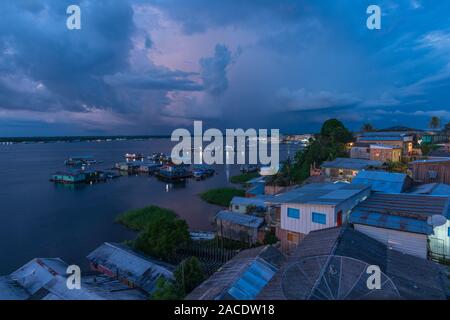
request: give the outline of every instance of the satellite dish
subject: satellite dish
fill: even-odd
[[[259,172],[261,176],[270,176],[275,175],[278,171],[278,167],[261,167],[260,171]]]
[[[445,216],[441,215],[433,215],[430,217],[428,217],[427,222],[428,224],[433,226],[434,227],[441,226],[445,224],[446,224],[447,220]]]

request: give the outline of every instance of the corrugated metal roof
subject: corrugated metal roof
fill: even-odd
[[[131,280],[147,292],[154,292],[157,280],[161,277],[168,279],[173,279],[172,266],[149,258],[142,255],[121,244],[111,243],[106,242],[89,254],[87,258],[93,263],[104,266],[113,272],[115,272],[120,276]]]
[[[339,182],[337,183],[312,183],[275,196],[269,196],[265,197],[265,201],[269,203],[299,203],[304,204],[337,205],[370,189],[370,185],[354,184]]]
[[[371,137],[363,136],[359,138],[359,141],[403,141],[403,137],[399,136],[377,136]]]
[[[231,199],[231,204],[234,205],[244,205],[246,206],[251,205],[259,207],[266,207],[264,200],[262,198],[258,198],[252,197],[253,198],[237,197],[233,197],[232,201]]]
[[[395,131],[374,131],[372,132],[367,132],[363,133],[360,137],[381,137],[388,136],[399,137],[408,136],[409,134],[405,132]]]
[[[254,228],[258,228],[263,224],[264,220],[263,218],[257,217],[251,215],[234,212],[226,210],[224,210],[217,213],[216,218],[220,220],[232,222],[232,223],[248,227]]]
[[[380,167],[382,164],[382,162],[374,160],[361,159],[351,158],[336,158],[335,160],[322,163],[321,167],[326,168],[344,169],[357,170],[361,170],[366,169],[370,167]]]
[[[372,195],[353,209],[349,221],[352,223],[356,223],[385,228],[424,234],[432,234],[432,227],[427,224],[427,218],[433,215],[440,215],[449,216],[449,197],[428,196],[411,194],[379,194]]]
[[[272,300],[286,299],[285,290],[298,290],[299,271],[295,273],[286,272],[290,266],[301,262],[310,257],[319,257],[326,255],[333,257],[346,257],[367,263],[369,265],[379,266],[382,272],[391,279],[397,290],[383,290],[384,299],[437,299],[446,300],[446,289],[443,281],[445,274],[442,267],[433,262],[406,254],[390,249],[382,243],[362,233],[352,229],[343,227],[326,229],[311,232],[302,241],[290,257],[289,261],[275,274],[269,284],[263,288],[257,299]],[[335,273],[340,276],[338,281],[333,281],[332,273],[328,272],[334,259],[330,259],[319,268],[312,269],[311,275],[316,275],[307,280],[313,285],[304,285],[305,292],[298,292],[298,295],[306,298],[311,297],[312,290],[320,286],[322,281],[326,280],[328,287],[323,289],[335,296],[346,296],[342,293],[349,289],[347,298],[357,298],[361,293],[358,288],[347,286],[352,283],[351,278],[356,279],[365,272],[358,263],[346,263],[341,266],[342,270],[336,270],[340,265],[334,267],[335,271],[345,271]],[[370,299],[370,296],[365,296],[361,299]]]
[[[214,274],[191,292],[186,298],[188,300],[243,300],[254,299],[273,276],[285,261],[284,255],[276,248],[272,246],[262,246],[256,248],[248,249],[242,251],[224,265]]]
[[[404,215],[402,216],[421,219],[425,219],[432,215],[445,215],[449,206],[449,197],[430,196],[411,194],[387,194],[377,193],[372,195],[367,199],[354,208],[353,212],[364,212],[373,213],[375,212],[394,215]]]
[[[237,281],[235,281],[227,293],[237,300],[254,300],[256,297],[272,278],[275,273],[278,269],[274,266],[260,258],[258,258],[252,262],[242,275],[241,275]]]
[[[414,188],[411,192],[411,193],[416,194],[423,194],[439,196],[450,196],[450,185],[446,184],[438,183],[429,183],[431,184],[426,184],[420,185]]]
[[[363,170],[356,175],[352,181],[352,183],[362,184],[366,184],[371,186],[372,191],[382,192],[389,193],[401,193],[404,189],[406,181],[409,177],[405,174],[399,173],[391,173],[383,171],[377,171]]]
[[[376,227],[395,230],[429,235],[433,234],[433,230],[432,226],[427,223],[427,220],[421,220],[410,218],[392,215],[378,213],[374,213],[360,212],[356,211],[351,213],[349,220],[350,223],[357,224],[361,224]]]

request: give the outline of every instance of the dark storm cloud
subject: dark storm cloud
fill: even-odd
[[[201,67],[201,75],[206,91],[214,95],[219,95],[223,93],[228,87],[227,70],[232,62],[232,53],[225,45],[217,44],[215,48],[214,55],[213,57],[202,58],[199,62]]]
[[[357,127],[364,121],[375,121],[378,126],[387,121],[407,119],[422,127],[433,112],[450,121],[450,84],[450,23],[448,16],[450,5],[447,1],[429,3],[421,0],[379,0],[383,14],[381,31],[369,31],[366,27],[366,8],[372,1],[327,0],[321,1],[293,0],[80,0],[0,1],[0,118],[5,109],[9,117],[17,120],[13,111],[52,112],[73,112],[75,126],[90,112],[98,119],[104,117],[105,128],[108,121],[136,123],[136,130],[150,126],[169,127],[177,125],[175,121],[206,118],[216,125],[239,126],[277,126],[287,131],[294,131],[297,124],[309,123],[305,130],[314,130],[327,116],[337,116]],[[82,30],[70,31],[66,28],[66,6],[75,3],[82,7]],[[27,113],[27,121],[33,118],[33,113]],[[46,118],[40,114],[39,121]]]

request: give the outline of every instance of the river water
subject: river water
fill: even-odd
[[[177,186],[160,181],[152,176],[128,176],[76,189],[49,182],[50,175],[56,171],[66,169],[63,162],[68,156],[90,155],[104,163],[91,168],[103,169],[112,167],[115,162],[122,161],[125,153],[130,152],[148,155],[154,152],[170,153],[173,143],[168,139],[141,140],[100,142],[69,142],[0,145],[0,275],[8,274],[35,257],[59,257],[71,264],[77,264],[85,268],[87,264],[85,257],[102,242],[119,242],[134,238],[134,233],[113,222],[115,218],[121,212],[150,205],[156,205],[174,210],[180,217],[186,220],[192,230],[213,230],[212,220],[215,214],[221,208],[202,201],[198,194],[212,188],[230,186],[229,177],[240,172],[237,165],[214,165],[217,175],[202,181],[189,180],[184,186]],[[282,159],[291,152],[292,146],[280,145],[280,155]]]

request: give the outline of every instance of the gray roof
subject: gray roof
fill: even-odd
[[[286,295],[294,295],[300,299],[441,299],[446,300],[445,276],[443,268],[436,263],[392,250],[380,242],[350,228],[331,228],[309,233],[297,248],[288,261],[277,273],[259,295],[257,299],[286,299]],[[382,290],[368,290],[366,285],[367,269],[368,265],[377,265],[382,272]],[[296,272],[290,272],[297,266]],[[312,264],[308,262],[315,262],[315,268]]]
[[[235,205],[253,206],[260,207],[266,207],[266,205],[264,199],[265,198],[253,197],[248,198],[244,197],[233,197],[230,204]]]
[[[134,289],[130,289],[123,284],[119,282],[103,276],[89,276],[83,275],[81,289],[73,290],[69,290],[67,286],[67,271],[68,264],[58,258],[35,258],[10,275],[0,277],[0,300],[26,300],[30,299],[37,300],[126,300],[147,299],[146,295],[139,291]]]
[[[226,210],[221,210],[223,211],[218,212],[216,216],[216,219],[229,222],[240,225],[253,228],[258,228],[263,224],[264,220],[263,218],[257,217],[252,215],[239,213]]]
[[[115,243],[110,243],[106,242],[89,254],[87,258],[92,263],[100,265],[117,274],[121,277],[131,280],[141,288],[147,292],[152,293],[156,288],[156,282],[161,277],[168,279],[173,279],[173,266],[159,261],[148,258],[124,245]]]
[[[377,193],[370,196],[370,197],[356,206],[353,210],[353,212],[360,212],[370,214],[377,213],[385,215],[390,215],[421,220],[425,220],[432,215],[443,215],[448,217],[449,209],[449,197],[443,196],[434,196],[411,194],[387,194]]]
[[[432,183],[428,184],[424,184],[417,186],[413,189],[412,188],[411,193],[416,194],[436,195],[437,196],[450,196],[450,185],[441,183]]]
[[[301,187],[296,188],[290,191],[276,195],[271,197],[267,196],[265,201],[269,203],[296,203],[307,204],[330,205],[337,205],[370,189],[370,185],[356,184],[352,184],[341,182],[335,183],[315,183],[307,184]]]
[[[272,246],[263,246],[242,251],[224,265],[215,273],[196,288],[185,298],[188,300],[246,300],[253,299],[259,294],[262,289],[270,280],[285,260],[284,256],[279,250]]]
[[[336,158],[335,160],[322,163],[321,167],[326,168],[344,169],[357,170],[361,170],[366,169],[372,167],[380,167],[382,164],[382,162],[374,160],[361,159],[351,158]]]
[[[405,187],[408,177],[408,175],[401,173],[391,173],[383,171],[378,171],[362,170],[353,178],[352,183],[370,185],[372,190],[372,191],[390,193],[400,193],[404,191]]]

